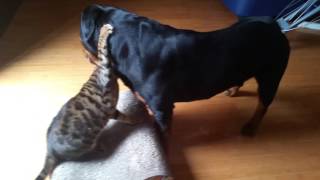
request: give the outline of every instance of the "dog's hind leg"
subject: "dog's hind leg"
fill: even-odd
[[[259,102],[255,112],[251,120],[245,124],[241,131],[242,135],[247,136],[253,136],[255,135],[260,124],[264,116],[267,111],[269,106],[272,102],[276,94],[279,84],[284,72],[286,67],[286,63],[282,64],[284,65],[278,67],[266,68],[267,69],[256,76],[255,77],[257,81],[258,85]]]

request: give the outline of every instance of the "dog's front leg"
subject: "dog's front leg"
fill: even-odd
[[[155,120],[161,131],[161,132],[166,133],[170,131],[171,127],[171,122],[173,111],[173,102],[168,100],[168,97],[162,96],[157,96],[153,98],[152,99],[152,100],[148,102],[148,104],[154,115]]]
[[[148,111],[149,115],[153,116],[155,119],[158,128],[161,132],[165,132],[171,129],[170,128],[170,127],[173,109],[173,103],[170,99],[171,96],[167,95],[163,95],[166,93],[160,92],[162,93],[150,91],[143,91],[141,92],[134,92],[135,95],[139,101],[143,103]]]
[[[160,131],[160,140],[163,144],[165,152],[168,153],[168,147],[170,143],[170,138],[172,122],[171,123],[173,111],[174,106],[172,102],[161,101],[160,103],[156,100],[155,100],[151,102],[150,107],[153,112],[157,127]],[[164,98],[163,96],[162,99]]]

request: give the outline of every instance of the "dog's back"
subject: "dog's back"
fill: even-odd
[[[282,34],[280,29],[275,23],[253,22],[239,22],[227,28],[215,31],[203,33],[183,30],[178,33],[174,34],[175,38],[175,44],[167,43],[174,47],[174,52],[171,52],[169,56],[173,59],[170,67],[173,69],[172,74],[164,73],[173,83],[175,91],[175,101],[187,101],[210,98],[214,95],[223,91],[233,86],[238,86],[253,76],[268,65],[286,67],[289,53],[289,45],[285,35]]]

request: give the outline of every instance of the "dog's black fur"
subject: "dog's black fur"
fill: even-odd
[[[210,32],[198,32],[190,30],[177,29],[115,7],[96,5],[91,5],[83,11],[81,19],[81,40],[85,48],[93,54],[97,53],[96,46],[100,27],[104,24],[109,23],[114,27],[114,32],[109,41],[110,53],[115,63],[115,69],[118,75],[131,90],[138,93],[145,101],[153,113],[158,124],[164,131],[168,126],[168,122],[171,118],[174,105],[174,102],[183,102],[209,98],[233,86],[240,86],[247,80],[252,77],[256,78],[259,86],[258,90],[261,101],[265,107],[269,106],[275,95],[280,81],[287,65],[290,48],[287,40],[276,23],[241,21],[227,28]]]

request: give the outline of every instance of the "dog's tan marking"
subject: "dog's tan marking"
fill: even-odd
[[[154,114],[148,105],[145,100],[139,93],[135,91],[134,94],[138,100],[144,104],[147,110],[149,115],[152,116],[154,116]]]

